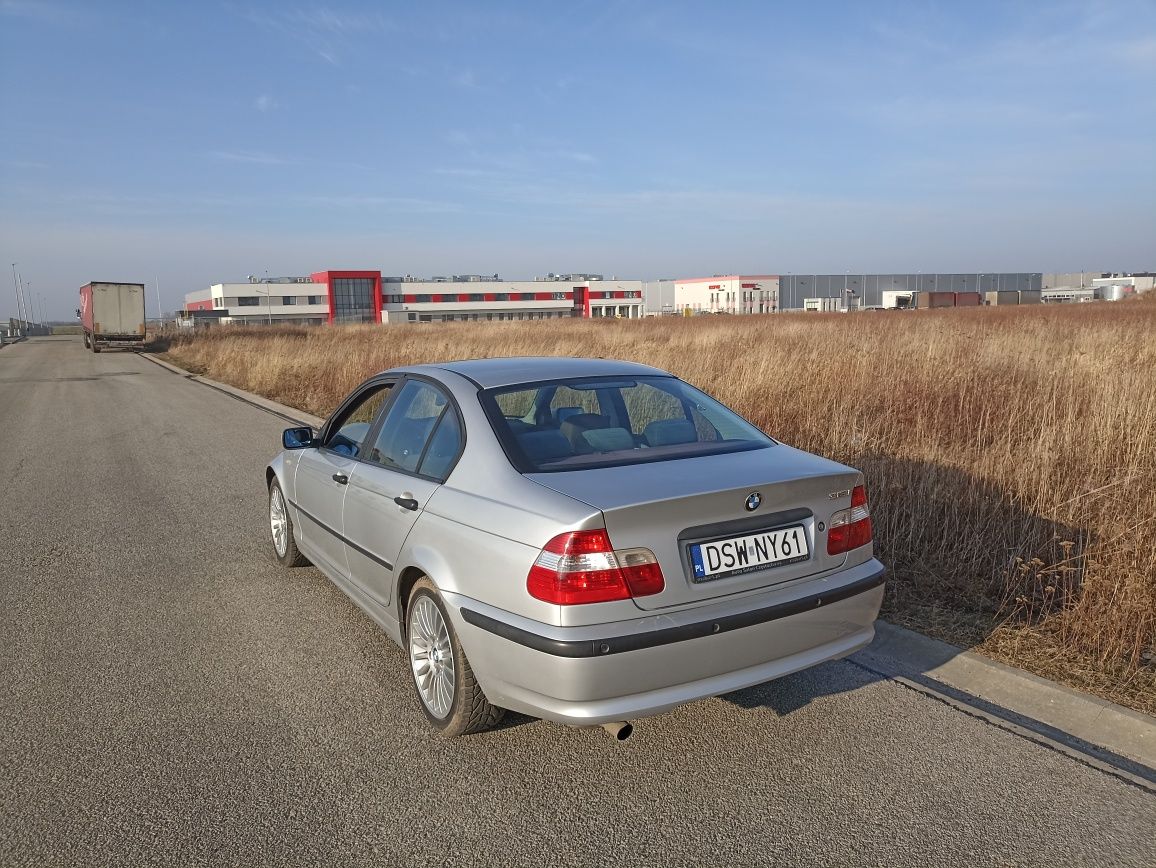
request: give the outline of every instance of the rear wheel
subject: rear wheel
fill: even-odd
[[[284,567],[296,567],[308,564],[308,560],[299,551],[294,540],[292,520],[282,491],[278,481],[274,478],[269,489],[269,520],[274,559]]]
[[[489,703],[477,682],[451,623],[436,587],[428,577],[423,577],[415,585],[408,601],[406,624],[406,644],[416,691],[423,710],[431,722],[443,735],[454,736],[483,731],[491,728],[504,716],[504,710]]]
[[[98,345],[97,340],[93,334],[89,339],[89,343],[93,353],[95,354],[101,352],[100,346]]]

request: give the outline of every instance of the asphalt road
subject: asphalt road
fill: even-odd
[[[577,730],[516,716],[500,731],[448,742],[431,733],[412,693],[402,654],[316,570],[281,571],[267,555],[263,466],[278,446],[283,420],[127,353],[84,351],[79,339],[41,339],[0,350],[0,865],[600,864],[1156,865],[1156,795],[844,661],[637,723],[634,738],[620,745],[600,730]]]

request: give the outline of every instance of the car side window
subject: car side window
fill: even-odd
[[[449,405],[447,396],[431,384],[416,380],[410,380],[405,383],[391,407],[372,446],[364,457],[387,468],[416,473],[435,428],[444,415],[457,417]],[[447,467],[456,457],[456,450],[442,466]],[[420,472],[435,475],[423,468]],[[431,468],[437,461],[431,458]]]
[[[328,449],[341,454],[359,458],[362,445],[379,411],[389,396],[392,384],[388,383],[371,388],[340,417],[332,427],[324,445]]]
[[[460,421],[457,414],[452,407],[448,407],[437,424],[419,468],[420,474],[444,480],[456,460],[462,448],[462,441]]]

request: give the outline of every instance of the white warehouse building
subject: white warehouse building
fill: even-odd
[[[775,313],[779,307],[779,275],[718,275],[711,277],[678,279],[674,281],[673,313],[693,315],[703,313],[747,314]]]
[[[510,321],[558,318],[613,318],[634,319],[643,317],[642,282],[582,274],[553,275],[530,281],[504,281],[495,276],[466,275],[444,278],[383,277],[379,271],[330,271],[317,272],[307,277],[292,277],[219,284],[186,294],[182,321],[189,325],[204,321],[228,323],[416,323],[458,321]]]
[[[493,278],[472,276],[423,280],[395,277],[382,277],[382,322],[499,321],[562,318],[641,318],[643,314],[642,281],[605,279],[583,275],[564,275],[529,281],[504,281]]]

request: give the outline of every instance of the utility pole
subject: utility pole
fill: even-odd
[[[159,276],[155,276],[156,286],[155,285],[156,290],[158,309],[158,327],[163,326],[163,314],[161,302],[161,297]]]

